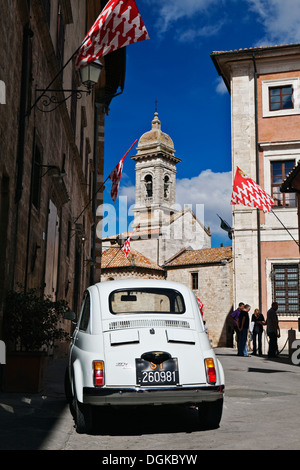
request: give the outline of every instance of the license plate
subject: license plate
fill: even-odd
[[[178,362],[177,358],[173,358],[165,361],[160,364],[155,364],[151,362],[146,361],[142,359],[136,359],[136,368],[137,384],[143,386],[171,385],[175,385],[179,383],[178,366]]]

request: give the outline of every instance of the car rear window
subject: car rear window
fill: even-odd
[[[114,314],[157,313],[166,314],[170,313],[175,314],[183,314],[185,311],[185,305],[183,297],[179,292],[173,289],[161,288],[163,289],[151,288],[141,288],[129,290],[127,289],[113,291],[109,297],[109,304],[110,312]]]

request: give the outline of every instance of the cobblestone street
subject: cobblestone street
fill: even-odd
[[[299,402],[300,396],[299,384],[300,372],[299,366],[292,365],[286,355],[272,361],[264,357],[237,357],[235,350],[223,348],[215,350],[225,369],[226,384],[223,417],[219,429],[206,431],[199,428],[195,409],[159,407],[152,409],[117,410],[107,411],[97,410],[98,424],[93,435],[80,435],[75,432],[73,418],[65,401],[63,391],[64,361],[58,361],[49,365],[46,388],[44,394],[33,396],[0,393],[0,449],[81,450],[97,450],[114,455],[112,451],[125,452],[143,451],[147,454],[160,451],[169,451],[175,455],[177,451],[224,450],[300,450],[298,427],[300,416]]]

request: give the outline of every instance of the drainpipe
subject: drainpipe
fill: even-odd
[[[15,196],[15,201],[17,204],[20,200],[22,195],[22,189],[24,166],[24,149],[25,145],[26,123],[27,96],[28,86],[28,77],[29,67],[28,63],[29,53],[29,44],[32,34],[30,28],[30,23],[27,23],[24,28],[23,37],[22,64],[21,85],[20,98],[19,127],[18,142],[17,165],[17,180]]]
[[[97,186],[97,180],[98,158],[98,131],[99,115],[99,111],[100,105],[97,103],[95,103],[94,126],[94,173],[93,190],[95,194]],[[96,230],[97,218],[96,214],[97,210],[97,203],[96,196],[94,196],[93,201],[93,217],[94,225],[92,243],[92,256],[91,279],[91,284],[95,284],[96,258]]]
[[[254,86],[255,108],[255,135],[256,157],[256,181],[259,185],[259,160],[258,137],[258,110],[257,87],[257,70],[255,58],[255,53],[253,52],[252,56],[254,68]],[[262,311],[262,301],[261,270],[261,236],[260,215],[260,211],[261,210],[257,209],[257,240],[258,262],[258,285],[259,307],[260,311]]]
[[[29,197],[28,214],[27,236],[26,253],[25,271],[24,278],[24,292],[27,292],[28,282],[28,269],[29,261],[30,243],[31,221],[33,193],[33,180],[35,168],[35,154],[36,132],[36,128],[34,124],[33,137],[32,157],[31,166],[30,189]]]
[[[15,279],[16,262],[18,245],[19,208],[19,203],[21,199],[23,192],[24,157],[25,149],[26,127],[26,113],[28,102],[27,98],[29,66],[29,44],[33,34],[30,27],[30,0],[27,1],[28,17],[28,21],[23,30],[22,62],[21,81],[19,115],[18,138],[18,142],[16,164],[16,175],[15,198],[15,216],[14,241],[13,239],[14,247],[14,251],[12,263],[13,264],[11,286],[14,287]]]

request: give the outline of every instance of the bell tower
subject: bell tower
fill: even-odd
[[[181,160],[175,156],[175,151],[172,139],[166,134],[161,131],[161,123],[158,117],[158,113],[155,112],[151,130],[142,135],[138,143],[136,155],[131,157],[136,163],[136,188],[135,190],[136,198],[134,210],[134,227],[140,224],[140,230],[148,228],[154,229],[160,227],[170,221],[170,216],[176,212],[176,166]]]

